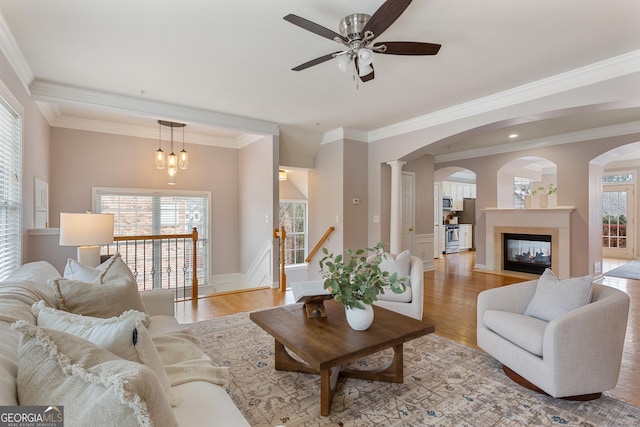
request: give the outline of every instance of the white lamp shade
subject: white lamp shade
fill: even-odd
[[[113,237],[114,233],[114,218],[113,214],[71,213],[60,213],[60,239],[59,244],[62,246],[89,246],[110,244],[114,241]]]

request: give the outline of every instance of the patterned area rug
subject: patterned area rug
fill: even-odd
[[[397,384],[340,378],[329,416],[321,417],[319,411],[319,377],[315,375],[275,371],[273,357],[274,342],[272,337],[250,321],[247,313],[235,315],[189,325],[201,339],[204,350],[216,364],[230,366],[231,380],[227,391],[252,426],[384,426],[519,426],[526,425],[545,426],[560,425],[583,426],[640,426],[640,408],[625,403],[606,396],[592,402],[569,402],[542,396],[519,386],[505,376],[499,363],[483,352],[459,344],[433,334],[406,343],[404,347],[404,384]],[[371,367],[389,360],[392,353],[388,350],[358,362],[357,365]]]
[[[640,261],[633,260],[603,274],[607,276],[623,278],[640,280]]]

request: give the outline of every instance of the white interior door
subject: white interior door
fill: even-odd
[[[634,206],[633,185],[603,185],[602,209],[603,215],[602,233],[603,257],[611,258],[632,259],[634,256]]]
[[[415,220],[414,200],[415,198],[415,175],[410,172],[402,172],[402,245],[403,249],[407,249],[414,254]]]

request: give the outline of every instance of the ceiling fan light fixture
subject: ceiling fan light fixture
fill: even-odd
[[[373,60],[373,52],[371,49],[367,48],[360,48],[357,53],[358,57],[359,64],[362,68],[363,65],[368,65],[372,64]]]
[[[373,73],[373,69],[370,64],[359,64],[358,76],[363,77],[369,75],[372,71]]]
[[[336,56],[336,63],[338,68],[341,72],[346,73],[346,72],[349,68],[351,61],[350,55],[347,53],[343,53],[345,54],[340,54]]]

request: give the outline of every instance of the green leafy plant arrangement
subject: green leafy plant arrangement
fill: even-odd
[[[359,249],[355,253],[351,250],[346,250],[347,256],[330,254],[326,248],[322,249],[324,256],[319,262],[322,276],[324,280],[324,287],[334,296],[335,300],[342,303],[347,308],[364,308],[363,304],[371,304],[376,301],[379,294],[383,294],[387,286],[395,293],[403,293],[409,280],[408,276],[398,278],[396,273],[390,274],[386,271],[382,271],[379,266],[383,259],[384,253],[382,242],[378,242],[373,248]],[[367,255],[372,251],[374,255]]]
[[[550,195],[556,193],[558,189],[553,183],[549,183],[546,187],[539,187],[533,190],[532,191],[532,195],[535,195],[540,192]]]

